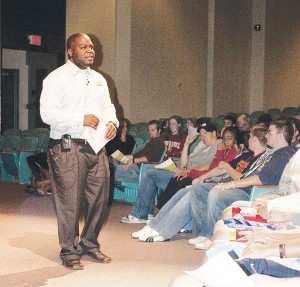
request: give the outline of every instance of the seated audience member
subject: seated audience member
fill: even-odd
[[[225,209],[222,214],[222,219],[217,222],[214,227],[214,231],[213,242],[210,248],[221,244],[223,245],[230,240],[235,240],[240,237],[243,239],[242,235],[243,231],[237,232],[233,226],[238,226],[240,230],[249,229],[255,230],[256,226],[260,233],[263,227],[271,227],[268,223],[272,224],[273,228],[278,229],[287,228],[287,226],[284,222],[289,223],[289,228],[293,228],[290,224],[292,222],[298,222],[298,214],[295,214],[295,217],[290,217],[292,212],[298,212],[300,200],[300,180],[299,176],[300,168],[300,151],[298,151],[289,161],[284,170],[279,183],[278,192],[264,193],[255,198],[254,202],[233,202],[231,206]]]
[[[231,114],[227,114],[224,118],[223,121],[224,125],[220,132],[220,137],[222,138],[224,130],[228,127],[235,127],[236,125],[236,117],[232,116]]]
[[[145,223],[148,218],[148,215],[153,213],[154,204],[153,204],[155,196],[158,190],[164,190],[173,176],[181,176],[189,171],[191,167],[197,167],[204,164],[208,165],[212,160],[217,148],[218,139],[216,135],[217,129],[215,125],[208,121],[208,122],[202,124],[200,128],[200,135],[202,135],[204,139],[196,147],[190,155],[189,152],[189,148],[198,135],[188,135],[184,143],[179,166],[174,168],[173,171],[163,170],[152,168],[148,168],[145,172],[140,185],[135,203],[130,214],[122,218],[120,222],[127,223]]]
[[[186,119],[186,128],[187,132],[190,126],[194,128],[197,128],[197,118],[195,117],[190,117]]]
[[[184,130],[184,123],[183,119],[179,116],[173,115],[175,116],[170,117],[168,121],[168,126],[164,134],[164,138],[163,139],[167,148],[165,159],[171,158],[178,159],[180,158],[184,143],[186,139],[186,134]]]
[[[217,222],[214,228],[214,239],[217,238],[219,242],[221,237],[226,240],[230,238],[229,232],[228,228],[224,227],[224,222],[230,225],[235,222],[242,226],[244,220],[252,222],[259,222],[271,224],[273,228],[280,229],[295,228],[290,225],[281,224],[284,222],[288,223],[293,222],[299,226],[299,221],[298,212],[300,212],[300,180],[299,176],[300,168],[300,151],[298,150],[296,154],[290,159],[284,170],[279,183],[278,192],[274,193],[264,193],[255,198],[251,205],[247,205],[247,202],[235,202],[229,207],[224,210],[222,214],[222,220]],[[231,217],[239,220],[236,221],[230,219]],[[259,225],[260,230],[265,225]],[[294,213],[295,217],[291,217],[292,213]],[[278,195],[272,197],[267,195]],[[236,204],[242,204],[239,206]],[[248,224],[250,227],[251,223]]]
[[[252,274],[251,269],[258,273],[249,277],[255,286],[296,286],[300,284],[299,272],[300,268],[299,264],[300,252],[299,246],[300,230],[300,179],[298,175],[300,171],[300,152],[298,151],[290,160],[284,172],[286,178],[289,178],[289,187],[294,190],[286,192],[286,179],[280,180],[279,187],[280,191],[283,183],[284,192],[290,195],[269,201],[267,205],[269,212],[260,214],[265,217],[275,230],[258,228],[258,230],[252,229],[253,232],[245,232],[243,239],[247,241],[246,243],[239,242],[238,249],[234,248],[234,242],[229,243],[233,236],[227,227],[223,228],[217,227],[213,238],[213,242],[206,253],[209,258],[224,250],[228,252],[236,251],[237,257],[244,258],[239,262],[242,262],[247,271]],[[201,282],[189,275],[181,276],[174,280],[170,286],[174,287],[187,286],[203,286]],[[258,263],[263,263],[263,270],[255,269]],[[294,277],[286,279],[281,277]],[[248,268],[251,263],[253,268]],[[260,274],[268,274],[273,276],[262,275]],[[206,259],[202,264],[208,260]]]
[[[117,150],[118,150],[124,154],[131,154],[135,146],[135,140],[133,136],[128,134],[128,129],[131,125],[130,121],[126,118],[123,118],[119,120],[119,128],[118,126],[116,137],[112,140],[107,143],[105,147],[108,156],[109,156]],[[114,194],[114,187],[115,169],[118,165],[119,163],[115,160],[110,157],[109,159],[110,179],[110,185],[109,204],[111,204],[113,200]]]
[[[124,154],[131,154],[134,148],[135,144],[135,142],[134,137],[128,134],[128,130],[131,124],[129,120],[127,118],[123,118],[119,120],[119,126],[118,128],[116,137],[112,140],[107,143],[105,147],[107,152],[108,157],[109,156],[117,150],[121,151]]]
[[[141,230],[132,234],[133,238],[147,239],[148,234],[145,234],[152,230],[154,234],[157,230],[161,236],[154,239],[155,242],[162,238],[167,239],[171,238],[182,228],[191,221],[192,217],[191,211],[190,192],[193,190],[194,186],[190,188],[184,188],[178,191],[162,208],[154,219],[150,221],[149,226],[147,226]],[[215,178],[216,181],[226,180],[229,178],[235,179],[239,179],[246,170],[256,163],[259,158],[263,155],[267,148],[266,138],[265,137],[267,131],[266,127],[260,128],[261,127],[253,129],[252,133],[258,140],[259,144],[251,145],[252,151],[247,152],[240,155],[235,159],[231,161],[227,164],[221,161],[217,167],[209,171],[205,174],[193,180],[193,185],[203,181],[204,179]],[[141,237],[145,235],[145,237]]]
[[[268,146],[272,147],[272,154],[265,163],[257,167],[252,174],[243,179],[237,180],[214,186],[212,189],[208,186],[204,185],[196,186],[191,196],[192,198],[192,208],[194,220],[194,234],[200,233],[199,241],[201,241],[203,237],[211,237],[213,233],[213,227],[214,225],[220,217],[223,210],[237,200],[248,200],[252,185],[278,185],[281,176],[286,165],[295,152],[289,145],[290,145],[293,133],[293,129],[290,123],[286,121],[275,121],[270,124],[266,137]],[[198,208],[200,202],[208,202],[207,213],[203,212],[201,215]],[[250,136],[249,143],[255,139]],[[196,247],[201,249],[201,243]]]
[[[238,117],[237,122],[240,133],[240,137],[238,141],[238,142],[240,145],[240,149],[243,150],[248,149],[248,142],[252,124],[251,123],[251,119],[249,115],[247,114],[242,114]]]
[[[251,123],[251,119],[249,115],[249,114],[244,113],[244,114],[239,115],[238,120],[237,118],[238,127],[240,131],[250,132],[251,130],[252,125]]]
[[[278,198],[285,197],[288,195],[293,194],[300,191],[300,179],[299,175],[300,171],[300,151],[298,150],[289,161],[284,169],[278,185],[278,191],[274,192],[265,192],[257,196],[252,202],[246,201],[239,201],[233,202],[231,206],[227,207],[222,213],[222,219],[226,219],[232,217],[241,219],[245,219],[244,215],[247,217],[251,216],[254,217],[257,215],[257,209],[261,208],[267,204],[270,200]]]
[[[184,173],[179,176],[173,177],[168,184],[167,188],[162,192],[160,193],[156,207],[160,210],[166,202],[180,189],[192,184],[193,179],[198,177],[210,170],[218,166],[219,162],[222,161],[228,162],[234,159],[238,154],[238,148],[236,143],[237,131],[234,127],[227,127],[223,133],[223,137],[222,142],[218,143],[216,152],[213,159],[208,168],[207,169],[207,164],[205,164],[196,169],[191,169],[186,173]],[[209,139],[202,137],[203,142]]]
[[[160,134],[161,130],[160,124],[157,120],[153,120],[148,122],[148,133],[150,141],[146,143],[145,147],[137,153],[133,154],[125,155],[130,160],[124,165],[118,165],[115,172],[115,180],[134,179],[138,179],[139,173],[139,164],[143,163],[154,162],[159,162],[161,158],[165,148],[164,141],[160,138]]]
[[[195,148],[198,147],[198,148],[200,147],[199,143],[201,142],[201,136],[199,134],[199,129],[202,125],[203,123],[212,122],[212,118],[208,117],[201,117],[197,119],[196,124],[197,129],[197,133],[191,133],[189,134],[199,135],[196,138],[189,147],[188,155],[193,153]]]
[[[133,237],[137,237],[144,241],[163,241],[172,237],[193,218],[193,234],[198,236],[189,240],[189,244],[197,244],[196,248],[205,249],[209,246],[211,237],[213,233],[213,226],[221,216],[221,212],[234,201],[239,200],[248,200],[252,185],[278,185],[278,183],[285,165],[294,153],[293,149],[288,146],[292,137],[292,128],[289,122],[283,121],[277,121],[272,123],[265,138],[266,130],[264,127],[256,127],[252,130],[249,141],[250,148],[255,152],[256,160],[252,164],[245,159],[241,160],[239,168],[244,168],[243,175],[236,175],[237,171],[229,164],[225,163],[203,175],[203,180],[211,176],[219,175],[224,173],[223,169],[231,172],[232,181],[219,184],[211,183],[205,183],[197,184],[188,190],[183,189],[177,192],[167,204],[163,207],[155,218],[150,221],[149,226],[139,232],[132,234]],[[267,144],[273,148],[267,152],[263,153],[266,148]],[[246,164],[249,169],[244,169]]]
[[[294,131],[293,137],[292,139],[291,146],[296,150],[298,150],[300,147],[300,120],[295,117],[282,117],[279,119],[286,120],[292,123]]]
[[[169,119],[163,119],[165,120],[160,120],[161,128],[162,128],[161,135],[160,135],[162,139],[164,139],[166,131],[168,128],[168,123]]]
[[[244,248],[240,248],[243,252],[240,258],[228,259],[233,261],[223,265],[222,273],[226,272],[227,265],[236,262],[243,272],[245,272],[249,277],[239,277],[239,285],[244,286],[269,287],[267,286],[277,287],[286,286],[290,287],[299,286],[300,282],[300,251],[299,247],[300,241],[300,228],[281,231],[266,231],[265,234],[259,233],[254,233],[249,242],[245,244]],[[170,287],[205,287],[201,281],[201,277],[196,278],[189,275],[182,275],[171,282]],[[206,252],[210,255],[208,261],[204,261],[201,265],[205,267],[208,262],[214,258],[218,258],[222,249],[215,251],[216,246]],[[211,265],[210,273],[216,276],[220,276],[218,268]],[[223,286],[230,286],[233,279],[223,278]],[[233,251],[227,248],[227,251],[230,255]]]

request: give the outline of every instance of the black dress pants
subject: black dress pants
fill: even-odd
[[[156,207],[159,209],[161,209],[171,198],[177,191],[187,186],[192,184],[193,179],[188,177],[181,180],[176,177],[177,178],[173,177],[169,182],[165,190],[159,195],[158,200]]]

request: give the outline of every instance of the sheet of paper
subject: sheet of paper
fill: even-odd
[[[206,286],[213,287],[253,287],[254,285],[249,278],[228,254],[228,253],[224,251],[215,256],[208,261],[199,268],[193,271],[184,271],[188,274],[198,280]]]
[[[169,158],[169,159],[160,164],[159,164],[153,167],[157,168],[155,169],[169,170],[173,170],[176,166],[175,164],[171,158]]]
[[[218,254],[224,251],[228,252],[232,250],[236,253],[238,257],[241,257],[243,253],[245,246],[245,244],[241,242],[234,242],[228,241],[228,243],[220,244],[218,246],[218,244],[212,248],[210,248],[205,252],[209,260]]]
[[[105,137],[105,135],[107,128],[103,121],[100,121],[100,122],[96,130],[93,130],[95,129],[89,127],[85,127],[82,137],[82,138],[86,139],[96,154],[104,147],[109,140],[108,141]]]
[[[111,154],[112,157],[117,160],[121,162],[126,164],[129,160],[121,151],[117,150],[115,152]]]
[[[196,130],[198,129],[191,126],[189,126],[188,129],[188,134],[191,135],[199,135],[199,132]]]

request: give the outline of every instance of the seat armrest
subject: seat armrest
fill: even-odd
[[[252,201],[258,196],[263,193],[272,192],[278,192],[278,186],[273,186],[261,185],[259,186],[257,185],[252,187],[249,200]]]

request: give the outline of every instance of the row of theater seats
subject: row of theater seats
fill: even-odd
[[[2,136],[0,134],[0,166],[1,180],[4,182],[13,182],[17,181],[21,184],[29,184],[31,179],[32,175],[31,171],[27,163],[27,157],[33,155],[37,154],[41,152],[46,152],[49,140],[49,130],[45,128],[37,128],[32,130],[27,130],[21,131],[17,129],[9,129],[4,131]]]
[[[299,115],[300,113],[300,106],[298,107],[286,107],[282,109],[278,108],[272,108],[265,111],[260,110],[254,111],[253,112],[249,114],[253,124],[255,124],[257,120],[261,115],[265,113],[269,114],[272,118],[273,120],[277,120],[279,118],[283,116],[292,116]],[[131,125],[129,129],[128,134],[132,135],[135,138],[142,139],[144,142],[148,140],[147,126],[147,122],[138,122],[140,123],[135,123]],[[222,114],[217,116],[212,118],[212,119],[216,124],[219,130],[223,127],[223,120],[226,114]],[[243,113],[236,113],[237,117],[238,116]]]
[[[286,116],[292,116],[299,115],[300,113],[300,106],[298,107],[286,107],[282,109],[276,108],[271,108],[266,111],[258,110],[253,112],[249,114],[252,121],[252,124],[255,124],[257,120],[261,115],[265,113],[269,114],[272,118],[274,120],[276,120],[281,117]],[[220,130],[223,126],[223,119],[225,115],[224,114],[218,116],[213,119],[217,125]],[[237,113],[237,117],[238,116],[242,113]]]

